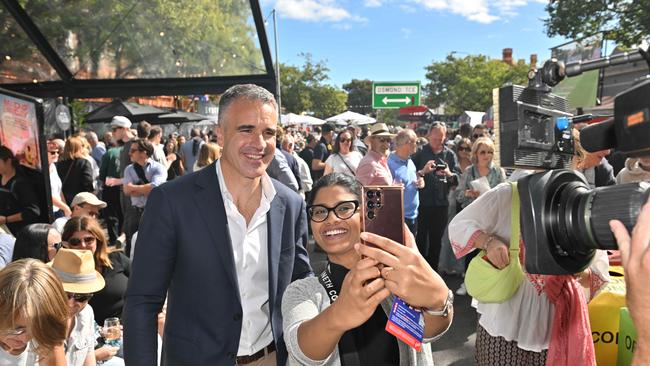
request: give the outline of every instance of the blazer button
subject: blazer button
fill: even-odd
[[[240,321],[242,318],[242,314],[240,313],[238,313],[234,315],[233,318],[234,321]]]

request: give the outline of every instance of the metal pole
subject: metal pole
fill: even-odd
[[[278,48],[277,22],[276,15],[276,10],[274,9],[272,10],[273,18],[274,33],[275,55],[276,81],[276,93],[277,97],[279,118],[280,118],[282,109],[281,98],[280,70]]]

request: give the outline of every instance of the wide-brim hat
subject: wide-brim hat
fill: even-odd
[[[48,263],[57,275],[61,281],[65,292],[87,294],[98,292],[105,287],[105,281],[101,274],[95,270],[95,264],[92,252],[88,250],[80,250],[61,248],[57,253],[52,261]]]
[[[384,123],[374,123],[369,129],[368,134],[364,140],[364,141],[369,147],[370,143],[370,139],[373,137],[381,137],[386,136],[392,138],[394,138],[396,135],[390,132],[387,125]]]

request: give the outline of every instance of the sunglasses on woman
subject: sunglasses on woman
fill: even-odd
[[[328,217],[330,212],[334,212],[334,215],[338,218],[342,220],[346,220],[353,216],[357,210],[359,206],[359,201],[355,200],[348,201],[343,201],[339,203],[334,207],[330,208],[323,205],[312,205],[307,208],[308,215],[312,221],[319,223],[325,221]]]
[[[81,303],[89,301],[93,296],[93,294],[85,294],[73,293],[69,293],[67,292],[68,299],[70,300],[74,299],[75,302]]]
[[[469,152],[471,151],[471,148],[466,146],[461,146],[457,149],[460,151],[464,151]]]
[[[68,244],[72,246],[80,246],[82,242],[82,240],[85,245],[90,245],[94,243],[97,239],[93,236],[87,236],[81,239],[77,238],[71,238],[67,240]]]

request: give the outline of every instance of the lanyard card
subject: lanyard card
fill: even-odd
[[[390,312],[385,330],[417,351],[421,351],[424,329],[424,320],[421,311],[413,308],[398,297],[396,297]]]

